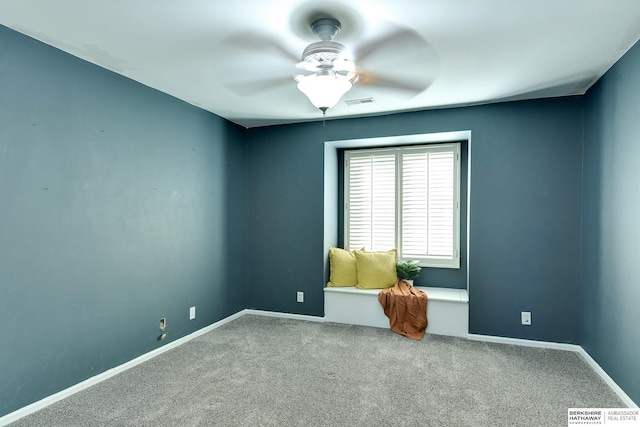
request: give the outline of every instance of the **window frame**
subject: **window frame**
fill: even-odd
[[[418,259],[421,267],[460,269],[460,220],[461,214],[460,210],[461,142],[443,142],[441,143],[426,143],[387,147],[344,149],[343,174],[344,180],[343,184],[344,198],[343,210],[344,218],[343,228],[345,248],[349,249],[351,245],[349,241],[350,213],[348,204],[350,191],[349,182],[350,171],[349,162],[352,157],[360,157],[372,154],[386,154],[393,153],[395,157],[395,246],[398,250],[398,259]],[[429,256],[424,258],[404,257],[402,242],[403,219],[402,214],[403,193],[402,182],[402,156],[406,154],[442,152],[454,152],[453,181],[453,240],[452,257]]]

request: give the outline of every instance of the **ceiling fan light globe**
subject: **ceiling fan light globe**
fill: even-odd
[[[352,84],[348,79],[343,76],[336,75],[335,73],[315,73],[300,80],[297,85],[298,89],[308,97],[310,101],[315,107],[324,111],[335,106],[343,95],[351,89]]]

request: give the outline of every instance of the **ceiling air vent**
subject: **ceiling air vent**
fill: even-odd
[[[370,97],[369,98],[365,98],[349,100],[346,100],[345,103],[349,106],[357,105],[362,104],[373,103],[374,101],[374,99]]]

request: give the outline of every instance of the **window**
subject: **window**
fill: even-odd
[[[345,246],[348,250],[363,248],[374,251],[398,248],[399,257],[403,259],[418,259],[422,267],[460,268],[459,246],[460,220],[459,205],[460,183],[460,143],[453,143],[379,149],[345,150]]]

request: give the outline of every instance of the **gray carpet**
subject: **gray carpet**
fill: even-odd
[[[246,315],[99,384],[15,422],[11,426],[400,426],[561,426],[567,424],[567,409],[571,407],[624,407],[623,403],[578,355],[571,352],[478,342],[429,334],[421,341],[413,341],[383,329]]]

